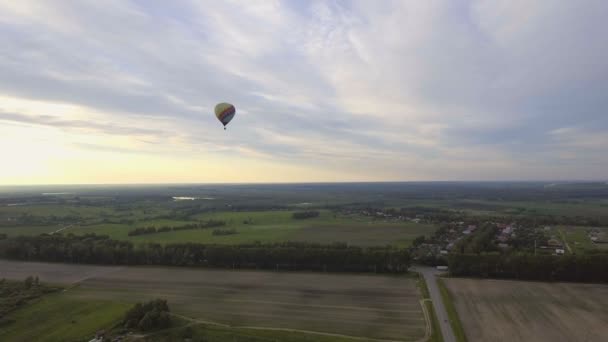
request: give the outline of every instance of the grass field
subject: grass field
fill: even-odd
[[[173,312],[200,321],[210,321],[237,327],[279,328],[380,339],[415,341],[425,337],[426,325],[420,304],[421,294],[416,285],[416,278],[408,276],[390,276],[308,273],[299,273],[211,270],[180,268],[79,266],[75,265],[35,263],[14,263],[1,260],[0,268],[9,270],[6,274],[7,278],[21,279],[30,274],[39,275],[42,280],[57,283],[79,281],[78,285],[65,292],[71,300],[97,303],[107,301],[130,303],[158,297],[167,299]]]
[[[455,305],[469,341],[604,341],[608,333],[608,285],[594,284],[548,283],[446,278],[445,283],[452,295]]]
[[[237,342],[259,342],[278,341],[301,342],[353,342],[353,338],[298,332],[292,332],[284,330],[266,330],[250,328],[234,328],[210,324],[198,323],[189,326],[162,332],[147,337],[146,341],[184,341],[183,335],[185,329],[190,329],[194,341],[199,341],[220,342],[224,341]]]
[[[297,220],[292,218],[293,211],[254,211],[234,212],[229,211],[195,215],[191,221],[158,219],[137,221],[133,224],[108,224],[74,225],[60,232],[64,234],[72,233],[78,235],[91,233],[107,235],[115,239],[127,240],[137,243],[177,243],[188,242],[230,244],[249,243],[257,241],[264,242],[302,241],[322,243],[343,242],[359,246],[385,245],[389,244],[402,247],[409,246],[414,238],[420,235],[429,235],[437,228],[433,225],[408,222],[390,222],[376,221],[366,218],[335,215],[329,211],[321,211],[321,215],[316,218]],[[212,229],[183,230],[179,231],[135,236],[128,236],[128,232],[136,227],[154,226],[158,228],[165,226],[178,226],[211,219],[225,221],[227,229],[235,229],[239,234],[220,236],[212,236]],[[63,226],[48,226],[44,227],[1,227],[0,232],[10,236],[19,235],[34,235],[56,231]]]
[[[588,231],[593,227],[575,226],[559,226],[554,228],[554,230],[558,230],[560,234],[559,236],[563,236],[574,253],[578,253],[583,252],[587,250],[604,249],[608,249],[608,244],[596,244],[592,242],[588,235]],[[594,228],[602,230],[604,234],[608,234],[608,228]]]
[[[70,341],[89,340],[97,330],[111,328],[114,323],[121,318],[130,305],[113,301],[101,301],[77,298],[69,293],[59,293],[46,296],[10,314],[5,318],[14,320],[15,323],[0,328],[0,341]]]

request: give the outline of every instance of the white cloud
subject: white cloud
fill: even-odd
[[[112,1],[32,1],[0,2],[0,109],[6,118],[0,124],[6,130],[20,120],[21,134],[54,136],[50,129],[65,132],[57,146],[70,150],[75,146],[96,153],[118,153],[154,155],[169,162],[170,158],[250,158],[270,167],[287,164],[297,169],[311,167],[330,178],[339,173],[349,179],[406,179],[543,178],[542,173],[560,163],[560,177],[583,178],[598,175],[579,163],[608,163],[608,158],[596,152],[607,145],[608,40],[606,18],[608,7],[602,0],[560,3],[549,1],[477,1],[466,3],[447,1],[320,1],[308,2],[272,1],[198,1],[171,3]],[[229,100],[237,105],[237,117],[225,133],[212,115],[214,103]]]

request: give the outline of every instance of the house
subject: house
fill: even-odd
[[[548,240],[547,243],[548,246],[557,247],[562,247],[562,245],[560,241],[554,238],[552,238]]]

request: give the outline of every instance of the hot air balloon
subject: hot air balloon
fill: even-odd
[[[217,118],[224,126],[224,130],[226,129],[226,125],[232,120],[235,115],[235,108],[232,104],[226,103],[220,103],[215,106],[215,114]]]

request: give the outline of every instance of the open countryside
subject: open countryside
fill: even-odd
[[[50,282],[71,285],[66,291],[53,295],[52,301],[66,301],[75,307],[89,303],[110,303],[110,308],[158,297],[166,298],[170,302],[173,313],[195,320],[228,325],[234,327],[247,327],[292,329],[310,333],[332,334],[363,337],[375,340],[421,341],[426,338],[427,326],[420,301],[422,297],[414,276],[347,275],[250,271],[206,270],[183,268],[130,267],[113,267],[0,261],[3,276],[9,279],[22,279],[31,274],[39,274],[41,278]],[[93,329],[109,328],[113,320],[119,320],[122,316],[117,312]],[[0,329],[0,340],[3,335],[24,338],[12,329],[4,333]],[[36,317],[32,316],[19,319],[33,323]],[[34,304],[31,310],[36,310],[36,306],[44,306],[45,302]],[[45,340],[42,332],[36,339]]]
[[[599,284],[550,283],[514,281],[446,278],[444,281],[450,293],[465,331],[468,341],[548,341],[604,341],[608,335],[608,286]]]
[[[194,340],[221,341],[354,341],[359,339],[401,341],[452,341],[494,339],[499,328],[488,332],[486,325],[502,324],[518,332],[513,338],[537,338],[539,322],[552,331],[560,331],[553,325],[570,326],[560,320],[594,316],[577,325],[591,331],[605,319],[601,301],[575,303],[567,287],[554,281],[607,282],[605,251],[608,222],[606,211],[607,184],[558,184],[548,188],[542,183],[473,183],[440,183],[229,185],[105,187],[74,186],[9,188],[0,193],[0,279],[0,286],[36,295],[27,301],[6,297],[6,315],[0,318],[0,338],[11,340],[84,340],[103,335],[112,339],[144,337],[153,341],[179,340],[193,336]],[[171,309],[171,329],[128,325],[124,316],[138,304],[158,299],[166,301]],[[551,281],[547,283],[490,282],[472,286],[485,280],[460,279],[455,276]],[[451,277],[444,280],[452,296],[447,296],[436,281],[436,266],[444,266]],[[59,286],[66,290],[43,295],[31,282]],[[549,338],[588,341],[587,337],[567,330]],[[584,289],[594,296],[604,298],[606,286],[598,283]],[[426,285],[411,269],[426,270]],[[533,297],[532,292],[550,294],[557,291],[551,298]],[[30,330],[41,315],[50,319]],[[512,297],[512,308],[499,303]],[[502,291],[483,294],[495,285]],[[522,290],[537,283],[540,289]],[[536,306],[518,307],[534,301]],[[571,308],[578,316],[568,317]]]

